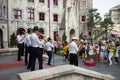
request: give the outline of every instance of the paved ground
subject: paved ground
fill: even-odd
[[[97,63],[96,66],[92,67],[85,66],[79,57],[79,66],[84,68],[92,70],[103,73],[108,74],[110,74],[114,76],[115,78],[116,76],[116,80],[120,80],[120,64],[113,64],[110,66],[107,64],[105,64]],[[16,77],[17,73],[26,72],[30,71],[26,69],[26,67],[23,62],[20,62],[16,64],[22,64],[19,66],[10,67],[5,69],[0,69],[0,80],[17,80],[17,75]],[[14,65],[14,61],[15,63],[17,59],[17,55],[14,55],[10,56],[4,56],[0,57],[0,65],[5,64],[9,64],[9,62],[11,66],[12,62]],[[62,61],[63,57],[56,55],[54,55],[54,60],[52,60],[52,63],[56,65],[54,66],[58,66],[68,64],[68,61],[63,61],[63,59]],[[45,68],[49,68],[51,67],[46,65],[47,61],[48,60],[44,60],[44,70]],[[36,63],[36,70],[38,70],[38,66]]]

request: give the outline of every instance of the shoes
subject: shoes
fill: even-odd
[[[112,63],[108,64],[111,65],[112,65]]]
[[[30,69],[30,66],[27,66],[27,69]]]
[[[115,64],[118,64],[116,61]]]
[[[47,65],[51,66],[53,65],[49,64]]]
[[[30,67],[27,67],[27,69],[30,69]]]

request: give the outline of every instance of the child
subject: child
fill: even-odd
[[[103,63],[104,61],[104,51],[105,50],[101,49],[100,54],[100,62]]]

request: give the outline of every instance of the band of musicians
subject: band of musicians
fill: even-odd
[[[27,67],[27,69],[30,69],[30,71],[34,71],[35,70],[36,60],[36,58],[39,64],[39,69],[43,69],[43,62],[44,62],[43,58],[43,54],[46,54],[48,57],[47,65],[50,66],[55,65],[52,63],[53,59],[53,54],[58,55],[60,54],[61,50],[63,51],[62,55],[63,57],[63,61],[68,61],[70,65],[78,66],[79,60],[80,57],[83,62],[87,60],[98,62],[107,63],[110,65],[112,65],[112,60],[114,57],[116,65],[118,62],[119,52],[118,52],[120,48],[119,43],[114,41],[106,40],[104,38],[99,41],[99,43],[94,43],[94,44],[89,42],[85,42],[85,41],[74,36],[72,37],[70,42],[66,41],[52,40],[52,38],[48,37],[49,38],[44,38],[42,33],[40,33],[38,26],[34,26],[34,28],[33,29],[29,28],[28,27],[27,32],[20,30],[16,38],[17,38],[18,48],[18,53],[17,60],[19,61],[24,60],[24,62]],[[113,50],[116,49],[116,52]],[[24,55],[24,59],[23,57]]]

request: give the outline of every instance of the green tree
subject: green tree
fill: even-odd
[[[82,34],[81,32],[79,35],[79,40],[82,39],[83,39]]]
[[[95,25],[99,24],[101,22],[102,18],[100,17],[100,13],[97,12],[97,9],[90,9],[88,12],[87,24],[88,28],[89,32],[88,30],[89,36],[91,36],[91,43],[92,41],[92,36],[94,31],[96,27]]]
[[[18,44],[17,43],[16,37],[14,31],[10,36],[10,47],[14,47]]]
[[[65,31],[62,36],[62,41],[66,41],[67,37]]]
[[[108,32],[109,29],[111,31],[113,27],[113,23],[114,24],[111,19],[112,18],[104,18],[104,19],[100,24],[101,28],[106,31],[104,31],[106,35],[106,39],[107,38]]]

